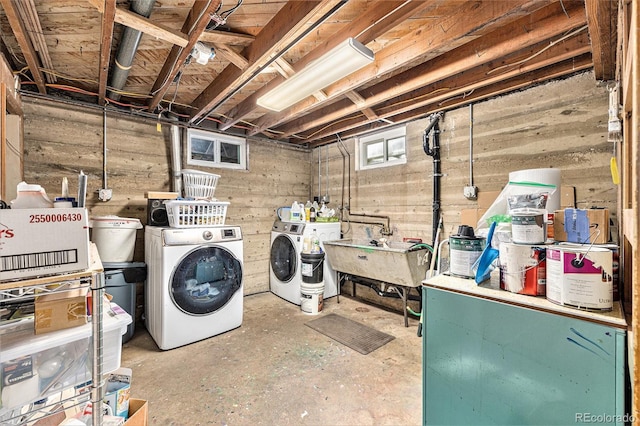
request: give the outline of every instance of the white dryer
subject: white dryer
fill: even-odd
[[[280,297],[297,305],[301,305],[301,291],[300,287],[302,280],[300,255],[302,251],[303,243],[305,236],[309,236],[315,231],[319,238],[321,247],[324,251],[323,241],[340,239],[340,222],[288,222],[276,220],[273,225],[271,233],[270,258],[270,291]],[[323,271],[324,289],[323,298],[327,299],[338,294],[337,281],[337,275],[325,257],[323,264]]]
[[[239,226],[221,226],[185,228],[175,228],[147,226],[145,230],[145,261],[149,270],[145,290],[145,325],[160,349],[165,350],[178,347],[220,334],[240,326],[243,318],[243,244],[241,230]]]

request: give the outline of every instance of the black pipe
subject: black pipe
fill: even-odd
[[[346,275],[344,279],[355,283],[369,287],[376,292],[378,296],[384,297],[395,298],[402,298],[397,292],[391,292],[382,290],[379,286],[386,283],[381,281],[369,279],[362,277],[350,275]],[[421,297],[407,294],[407,299],[414,301],[421,301]],[[396,287],[392,284],[388,284],[389,287]]]
[[[439,121],[443,114],[442,112],[431,114],[429,126],[424,130],[423,141],[423,149],[426,155],[433,157],[433,207],[432,222],[433,226],[432,235],[432,246],[436,245],[436,237],[440,219],[440,204],[441,198],[440,194],[441,180],[441,168],[439,134]],[[433,130],[433,149],[429,144],[429,135]]]

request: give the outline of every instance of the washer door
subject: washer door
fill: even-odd
[[[278,280],[285,283],[291,281],[296,273],[298,263],[296,249],[291,239],[285,235],[278,235],[273,241],[271,247],[270,262],[272,271]]]
[[[216,246],[201,246],[185,255],[178,263],[174,270],[170,284],[170,292],[171,298],[176,306],[185,313],[193,315],[208,315],[220,309],[241,289],[242,277],[242,264],[231,252],[224,248]]]

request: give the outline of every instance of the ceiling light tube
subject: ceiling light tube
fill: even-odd
[[[373,52],[357,40],[349,38],[321,57],[310,63],[304,68],[264,95],[257,100],[258,105],[267,109],[275,111],[280,111],[302,100],[316,92],[345,77],[363,67],[373,62],[374,58]]]

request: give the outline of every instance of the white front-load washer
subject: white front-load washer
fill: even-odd
[[[323,241],[340,239],[340,222],[289,222],[276,220],[273,225],[271,233],[270,258],[270,290],[276,295],[296,305],[301,305],[301,287],[302,277],[300,256],[303,248],[304,238],[315,232],[320,240],[320,246],[324,250]],[[325,257],[323,264],[323,273],[324,289],[323,298],[327,299],[338,294],[337,281],[337,275]]]
[[[220,334],[240,326],[243,318],[243,242],[240,226],[221,226],[180,228],[145,226],[145,261],[149,270],[145,290],[145,326],[161,350],[172,349]]]

